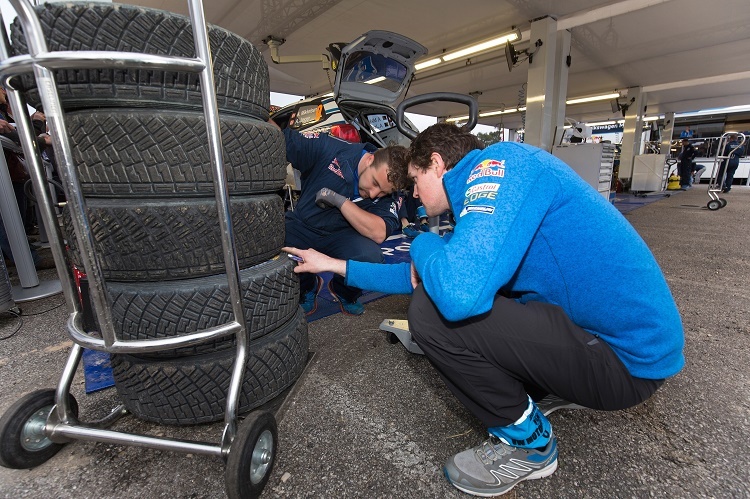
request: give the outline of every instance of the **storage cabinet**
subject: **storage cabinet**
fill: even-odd
[[[567,164],[583,178],[587,183],[593,187],[609,201],[614,164],[615,152],[615,145],[607,143],[584,143],[582,144],[570,144],[555,146],[552,153]]]

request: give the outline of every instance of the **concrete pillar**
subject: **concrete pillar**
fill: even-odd
[[[660,153],[668,155],[665,157],[670,158],[671,141],[674,131],[674,120],[675,112],[669,112],[665,113],[664,122],[664,126],[662,131],[660,147]]]
[[[642,145],[643,125],[643,118],[645,113],[646,99],[646,93],[641,91],[641,87],[633,87],[628,90],[627,100],[630,104],[626,112],[623,130],[622,150],[620,159],[619,174],[620,179],[628,179],[632,178],[632,174],[635,156],[640,154]]]
[[[565,118],[569,67],[568,62],[568,58],[570,51],[571,34],[569,30],[557,31],[555,63],[555,80],[552,106],[555,111],[554,130],[552,146],[560,144],[565,131],[564,127],[566,123]]]
[[[535,52],[529,62],[526,103],[526,118],[524,142],[549,151],[553,140],[554,125],[557,115],[553,102],[555,90],[555,66],[557,33],[557,21],[550,17],[546,17],[531,23],[529,52]],[[537,40],[541,41],[541,46],[536,46]]]

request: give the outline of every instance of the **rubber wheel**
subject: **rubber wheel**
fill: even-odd
[[[226,275],[221,275],[205,278],[166,282],[142,283],[106,283],[115,331],[122,340],[144,340],[185,335],[199,330],[217,326],[234,319],[232,304]],[[269,334],[288,323],[298,313],[299,295],[299,280],[293,271],[295,263],[286,258],[277,257],[267,262],[240,272],[240,290],[247,322],[246,327],[251,340]],[[233,335],[195,346],[165,350],[139,355],[145,359],[173,358],[208,353],[232,347],[235,343]]]
[[[230,499],[252,499],[260,496],[272,472],[276,457],[278,442],[277,426],[274,416],[266,411],[262,413],[251,413],[241,424],[230,449],[225,472],[225,481],[226,493]]]
[[[396,334],[391,332],[388,332],[387,337],[388,342],[391,344],[396,344],[400,341]]]
[[[160,200],[88,198],[86,203],[91,235],[105,279],[120,282],[172,280],[207,276],[225,272],[224,256],[216,200],[212,198],[196,198]],[[283,200],[276,194],[230,197],[230,206],[239,268],[247,268],[261,263],[278,254],[285,240]],[[83,269],[78,242],[74,235],[69,210],[64,210],[63,229],[69,246],[72,263]]]
[[[33,468],[44,463],[56,454],[65,445],[52,442],[44,433],[47,418],[54,406],[55,389],[44,389],[27,394],[12,405],[0,419],[0,464],[6,468],[21,469]],[[73,396],[69,395],[72,412],[78,416],[78,404]]]
[[[165,11],[128,5],[109,3],[61,3],[48,3],[35,7],[49,51],[74,50],[117,51],[194,58],[195,50],[190,18]],[[55,79],[64,110],[110,107],[203,110],[199,73],[124,68],[120,69],[75,69],[55,71]],[[248,41],[220,27],[207,25],[218,108],[225,112],[267,120],[270,101],[268,68],[259,51]],[[29,53],[20,22],[17,18],[11,26],[12,56]],[[24,74],[20,88],[26,90],[27,103],[38,108],[40,100],[33,77]]]
[[[165,424],[184,425],[219,421],[225,416],[226,398],[235,356],[235,348],[209,354],[157,361],[129,355],[111,355],[111,361],[116,389],[123,403],[132,414],[141,419]],[[238,412],[243,413],[251,410],[274,398],[296,381],[304,369],[308,355],[308,332],[305,317],[300,307],[296,316],[289,323],[275,331],[250,342],[244,379],[242,380]]]
[[[728,201],[724,198],[719,198],[719,201],[721,205],[721,208],[724,208],[728,203]]]
[[[707,204],[707,208],[712,211],[719,210],[722,206],[720,201],[712,199]]]
[[[159,197],[214,196],[213,172],[203,113],[182,111],[151,111],[110,108],[66,113],[71,147],[82,191],[86,197]],[[220,121],[224,163],[229,194],[252,194],[276,192],[284,186],[287,172],[283,134],[279,129],[266,122],[250,118],[222,115]]]

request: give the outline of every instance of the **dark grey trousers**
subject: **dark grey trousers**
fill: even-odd
[[[664,381],[634,378],[608,345],[602,340],[574,324],[560,307],[538,302],[523,304],[498,295],[490,312],[461,321],[451,322],[444,319],[420,284],[414,292],[408,314],[409,327],[414,339],[455,396],[488,427],[511,425],[520,417],[528,404],[527,394],[537,401],[550,393],[589,408],[601,410],[619,410],[634,406],[649,398]]]

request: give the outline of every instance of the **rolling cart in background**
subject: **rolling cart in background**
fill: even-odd
[[[50,243],[69,313],[67,330],[74,342],[57,388],[35,391],[16,401],[0,419],[0,465],[13,468],[32,468],[51,458],[66,442],[77,439],[217,456],[226,462],[225,484],[229,497],[255,497],[261,493],[271,473],[277,450],[276,418],[269,412],[252,412],[238,425],[237,410],[241,385],[245,369],[249,342],[241,296],[239,272],[222,150],[218,111],[206,23],[201,0],[188,0],[196,54],[195,58],[161,56],[109,51],[48,52],[40,23],[28,0],[10,0],[24,29],[30,54],[9,58],[7,33],[0,45],[0,75],[8,89],[9,101],[18,120],[17,125],[44,223],[48,226]],[[61,69],[109,69],[122,68],[168,70],[199,73],[202,92],[202,101],[210,152],[225,264],[234,317],[232,321],[182,336],[145,340],[123,340],[116,337],[111,310],[106,300],[104,277],[94,251],[94,241],[76,171],[53,71]],[[223,431],[219,444],[134,434],[106,429],[127,412],[122,405],[102,420],[87,424],[78,420],[78,404],[69,391],[84,348],[115,354],[144,353],[195,345],[231,335],[236,336],[236,353],[226,400]],[[13,89],[13,76],[32,72],[46,113],[76,238],[89,284],[92,308],[100,326],[100,334],[86,332],[83,326],[83,314],[70,264],[63,247],[63,237],[51,203],[26,105],[20,91]]]
[[[726,175],[726,168],[721,168],[722,164],[728,161],[732,154],[743,146],[747,139],[744,134],[737,132],[724,132],[720,138],[712,167],[707,190],[710,199],[707,204],[707,208],[712,211],[719,210],[727,205],[727,200],[720,197]],[[731,136],[737,136],[740,140],[739,145],[732,149],[726,155],[724,152]]]

